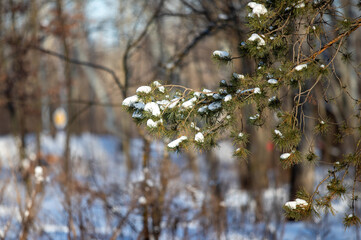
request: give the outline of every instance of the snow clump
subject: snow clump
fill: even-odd
[[[141,112],[137,111],[135,111],[134,113],[133,111],[132,118],[141,119],[143,118],[143,114]]]
[[[222,59],[228,59],[230,56],[228,52],[224,51],[217,50],[213,52],[213,56],[216,57],[218,57]]]
[[[164,85],[163,87],[159,81],[155,81],[154,80],[153,85],[157,87],[160,92],[164,93],[165,91]]]
[[[152,115],[157,117],[161,115],[160,109],[158,104],[154,102],[150,102],[145,105],[144,110],[151,113]]]
[[[169,143],[168,146],[169,148],[173,149],[179,146],[179,144],[188,139],[186,136],[183,136]]]
[[[150,128],[157,128],[158,126],[159,125],[163,123],[163,120],[161,119],[157,121],[153,121],[152,119],[148,119],[147,122],[147,126]]]
[[[135,103],[139,102],[139,99],[137,95],[133,95],[133,96],[128,97],[125,99],[124,100],[122,103],[123,106],[132,107],[133,107]]]
[[[201,143],[205,142],[204,141],[204,135],[200,132],[198,132],[195,136],[195,141]]]
[[[168,106],[170,103],[171,102],[165,99],[163,100],[161,100],[156,102],[160,107],[161,110],[164,110],[166,106]]]
[[[244,79],[244,75],[236,73],[233,73],[233,77],[237,79]]]
[[[138,203],[142,205],[145,205],[147,202],[146,198],[143,196],[142,196],[138,199]]]
[[[34,174],[36,182],[39,183],[44,181],[43,168],[40,166],[36,166],[34,170]]]
[[[254,41],[259,40],[258,45],[262,46],[265,45],[265,42],[263,38],[258,35],[258,34],[255,33],[251,35],[252,36],[248,38],[248,41]]]
[[[260,88],[256,87],[255,89],[254,87],[254,93],[257,94],[261,94],[261,92]]]
[[[279,157],[284,160],[290,157],[291,154],[289,153],[284,153]]]
[[[232,99],[232,95],[230,94],[229,94],[225,96],[223,100],[226,102],[230,101]]]
[[[305,68],[307,68],[307,64],[301,64],[295,67],[296,72],[297,71],[300,71]]]
[[[305,7],[305,3],[301,1],[299,1],[297,5],[296,4],[295,8],[304,8]]]
[[[223,98],[219,95],[221,94],[216,93],[214,95],[213,93],[213,98],[217,100],[221,99]]]
[[[205,96],[212,96],[213,94],[214,93],[210,90],[208,89],[204,89],[201,91],[207,95]]]
[[[145,104],[141,102],[136,102],[138,103],[134,103],[133,106],[135,108],[141,110],[143,110],[145,106]]]
[[[257,112],[257,114],[248,118],[251,120],[255,120],[259,118],[260,116]]]
[[[147,86],[143,86],[139,87],[136,91],[138,93],[143,93],[147,94],[151,92],[151,87]]]
[[[253,2],[250,2],[246,5],[249,6],[252,10],[252,12],[247,15],[250,17],[254,17],[252,16],[257,15],[259,18],[261,14],[262,15],[263,15],[267,13],[267,11],[266,7],[262,4],[257,3]]]
[[[214,102],[209,105],[208,108],[210,111],[215,111],[221,108],[221,102],[217,101],[219,102]]]
[[[195,97],[192,98],[182,104],[181,106],[186,109],[192,108],[194,106],[194,102],[198,101],[197,100],[197,98]]]
[[[199,114],[200,113],[204,113],[208,111],[208,106],[206,106],[208,105],[204,106],[198,109]]]
[[[193,128],[198,131],[200,130],[200,128],[196,126],[197,125],[193,122],[191,122],[190,127]]]
[[[269,97],[268,102],[276,101],[275,100],[277,99],[276,96],[274,96],[270,98]]]
[[[278,80],[274,79],[269,79],[268,82],[270,84],[277,84],[278,82]]]
[[[274,133],[280,137],[283,137],[283,135],[279,130],[276,129],[275,128]]]
[[[291,209],[295,209],[299,206],[303,208],[307,206],[308,206],[308,205],[307,201],[306,201],[302,199],[298,198],[294,201],[290,201],[285,204],[285,206]]]

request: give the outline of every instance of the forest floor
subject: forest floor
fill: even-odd
[[[278,186],[270,186],[262,191],[263,221],[256,221],[255,214],[257,204],[253,197],[254,194],[239,188],[239,178],[232,155],[232,145],[226,142],[221,144],[215,155],[220,156],[216,181],[210,176],[208,163],[205,155],[198,155],[194,170],[190,168],[185,156],[181,154],[171,154],[170,176],[164,202],[165,208],[160,226],[161,230],[160,239],[228,239],[232,240],[243,239],[359,239],[359,230],[354,228],[345,230],[341,220],[349,210],[349,201],[345,199],[334,201],[335,216],[325,213],[319,218],[315,217],[305,222],[291,222],[285,220],[282,211],[282,206],[288,200],[288,185]],[[72,171],[73,179],[94,192],[104,192],[106,197],[105,201],[92,197],[91,194],[75,193],[71,200],[75,222],[79,227],[83,219],[87,227],[85,235],[92,239],[109,239],[120,216],[128,215],[118,239],[136,239],[143,227],[142,209],[147,200],[139,190],[139,183],[146,182],[150,190],[156,192],[160,185],[160,162],[162,158],[163,146],[160,142],[151,143],[151,156],[149,168],[146,176],[141,166],[143,144],[140,139],[132,139],[131,144],[131,153],[134,165],[133,171],[129,171],[125,163],[119,140],[113,136],[85,133],[79,136],[74,136],[71,141]],[[6,233],[6,239],[17,239],[24,217],[26,188],[20,177],[17,141],[13,136],[0,136],[1,189],[0,208],[0,236]],[[63,186],[58,180],[61,164],[56,162],[42,164],[46,174],[43,190],[40,197],[36,199],[38,203],[30,236],[36,239],[65,239],[68,232],[68,221],[64,198]],[[54,137],[44,134],[41,139],[43,155],[56,160],[64,151],[65,133],[59,133]],[[35,136],[30,134],[26,137],[28,157],[35,153]],[[221,197],[218,202],[222,210],[212,205],[212,191],[215,187]],[[325,166],[316,166],[316,183],[328,172]],[[222,231],[216,230],[219,225]]]

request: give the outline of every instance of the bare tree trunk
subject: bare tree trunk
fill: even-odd
[[[36,97],[36,113],[37,111],[36,119],[37,117],[35,129],[36,135],[36,149],[37,155],[39,155],[41,151],[41,142],[42,122],[42,118],[41,113],[42,103],[41,105],[42,94],[41,81],[38,75],[39,69],[39,56],[37,52],[34,52],[32,56],[32,60],[33,68],[34,71],[32,75],[32,82],[34,82],[35,93],[38,94],[34,97]],[[31,30],[32,28],[32,36],[30,41],[37,43],[38,41],[38,7],[37,0],[31,0],[30,6],[31,6],[29,19]]]
[[[146,204],[143,205],[143,229],[140,236],[138,236],[142,238],[140,239],[149,240],[150,238],[150,234],[148,224],[149,215],[148,211],[148,207],[149,201],[147,201]],[[147,170],[149,164],[150,150],[150,142],[144,138],[143,137],[144,144],[144,148],[142,164],[143,173],[146,175],[147,174],[149,174]],[[142,189],[144,196],[147,196],[148,195],[146,190],[147,186],[146,187],[146,182],[145,180],[142,184]],[[145,179],[147,179],[147,176],[145,176]]]
[[[71,194],[72,176],[71,159],[70,150],[70,142],[72,131],[72,125],[68,124],[66,127],[66,133],[65,148],[63,169],[64,173],[64,184],[65,204],[65,208],[67,212],[68,216],[68,240],[72,239],[72,234],[74,239],[76,239],[76,233],[75,229],[73,225],[72,212]],[[60,26],[60,38],[65,57],[70,59],[70,47],[67,40],[66,30],[66,18],[64,17],[63,6],[63,0],[56,0],[56,10],[57,14],[58,22]],[[67,102],[66,111],[70,120],[73,115],[71,105],[72,93],[72,80],[71,67],[69,62],[65,60],[64,65],[64,72],[66,88],[66,94]]]

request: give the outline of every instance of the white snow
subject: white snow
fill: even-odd
[[[222,94],[227,94],[228,93],[226,89],[219,89],[219,93]]]
[[[213,94],[214,93],[210,90],[208,89],[204,89],[201,91],[207,95],[205,96],[212,96]]]
[[[294,201],[290,201],[286,203],[285,206],[291,209],[296,209],[297,207],[297,203]]]
[[[138,93],[143,93],[147,94],[151,92],[152,88],[151,90],[151,87],[147,86],[143,86],[139,87],[136,91]]]
[[[150,128],[157,128],[158,126],[159,125],[163,123],[162,119],[161,119],[157,121],[153,121],[152,119],[148,119],[147,122],[147,126]]]
[[[257,15],[259,18],[261,14],[262,15],[263,15],[267,13],[267,11],[266,7],[262,4],[257,3],[253,2],[250,2],[246,5],[249,6],[251,9],[252,7],[252,12],[247,15],[250,17],[254,17],[252,16]]]
[[[134,103],[133,106],[134,108],[138,109],[143,110],[145,106],[145,104],[141,102],[136,102],[138,103]]]
[[[173,62],[170,62],[166,64],[166,68],[169,69],[175,68],[173,67],[175,66]]]
[[[258,119],[260,116],[258,113],[256,115],[249,117],[249,119],[254,120]]]
[[[249,92],[253,92],[254,90],[254,88],[250,89],[243,90],[239,89],[238,89],[236,93],[239,94],[241,94]]]
[[[222,20],[227,20],[228,18],[229,17],[225,14],[222,13],[218,15],[218,18]]]
[[[180,143],[188,139],[186,136],[183,136],[173,141],[168,144],[168,147],[173,149],[174,148],[178,147]]]
[[[173,107],[174,109],[175,105],[176,107],[181,98],[174,98],[176,99],[172,99],[171,102],[167,107],[168,108],[172,109]]]
[[[200,113],[204,113],[208,111],[208,106],[206,106],[208,105],[204,106],[198,109],[199,114]]]
[[[223,98],[219,95],[221,94],[216,93],[214,95],[213,93],[213,98],[217,100],[221,99]]]
[[[296,72],[297,71],[300,71],[305,68],[307,68],[307,64],[301,64],[295,67]]]
[[[183,108],[188,109],[193,107],[195,102],[198,100],[196,99],[198,98],[194,97],[185,102],[181,105]]]
[[[233,73],[233,77],[237,79],[244,79],[244,75],[236,73]]]
[[[298,205],[303,205],[307,206],[308,205],[307,201],[306,201],[303,199],[298,198],[295,200]]]
[[[194,92],[193,95],[198,98],[200,98],[200,97],[202,93],[200,92]]]
[[[196,126],[197,125],[193,122],[191,122],[190,127],[193,128],[198,131],[200,130],[200,128]]]
[[[221,102],[219,101],[215,102],[214,102],[208,105],[208,109],[211,111],[215,111],[221,108],[222,106],[221,107]]]
[[[307,201],[306,201],[302,199],[298,198],[294,201],[290,201],[285,204],[285,206],[291,209],[296,209],[299,205],[300,207],[304,207],[308,206],[308,205]]]
[[[204,141],[204,135],[200,132],[198,132],[195,136],[195,141],[201,143],[205,142]]]
[[[163,87],[162,84],[158,81],[154,81],[153,84],[156,88],[157,87],[160,92],[164,93],[165,91],[164,85]]]
[[[122,103],[123,106],[127,106],[130,107],[134,106],[135,103],[139,102],[139,99],[137,95],[133,95],[133,96],[128,97],[125,99],[124,100]]]
[[[169,100],[161,100],[156,102],[159,106],[161,110],[164,110],[166,106],[167,106],[171,103],[170,102]]]
[[[40,166],[36,166],[34,170],[34,174],[36,181],[36,182],[40,183],[40,182],[44,181],[43,170],[44,169]]]
[[[268,102],[276,101],[274,100],[276,100],[276,96],[274,96],[270,98],[269,97]]]
[[[159,81],[155,81],[154,80],[153,85],[157,87],[161,86],[161,83]]]
[[[164,93],[165,91],[165,87],[163,86],[159,86],[158,89],[160,92]]]
[[[289,153],[284,153],[279,157],[284,160],[288,158],[291,154]]]
[[[277,128],[276,130],[275,128],[274,133],[280,137],[283,137],[283,135]]]
[[[232,95],[230,94],[229,94],[225,96],[223,100],[226,102],[230,101],[232,99]]]
[[[135,111],[134,113],[133,111],[132,118],[136,118],[140,119],[143,118],[143,114],[141,112],[137,111]]]
[[[158,104],[154,102],[150,102],[146,104],[144,108],[145,111],[150,112],[153,116],[157,116],[157,117],[161,115],[160,109]]]
[[[277,84],[278,82],[278,80],[274,79],[269,79],[268,82],[270,84]]]
[[[265,42],[263,38],[258,35],[258,34],[255,33],[250,36],[252,37],[249,37],[248,41],[254,41],[259,40],[258,45],[265,45]]]
[[[143,196],[142,196],[138,199],[138,203],[142,205],[145,205],[147,202],[146,198]]]
[[[254,93],[257,94],[261,94],[261,92],[260,88],[256,87],[255,89],[254,87]]]
[[[213,52],[213,56],[214,56],[225,59],[229,58],[229,53],[225,51],[223,51],[217,50]]]
[[[299,1],[297,5],[296,4],[295,8],[304,8],[305,7],[305,3],[301,1]]]

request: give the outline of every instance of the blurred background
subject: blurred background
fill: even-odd
[[[336,217],[328,214],[303,222],[291,222],[284,218],[282,207],[285,202],[294,198],[296,190],[303,188],[311,192],[330,167],[345,154],[354,151],[356,138],[352,137],[341,142],[335,141],[335,135],[346,133],[335,127],[326,134],[316,138],[314,149],[321,161],[318,165],[301,165],[286,169],[280,168],[278,151],[272,143],[273,119],[262,128],[250,127],[240,120],[240,127],[251,136],[248,148],[251,152],[248,162],[233,158],[234,145],[225,134],[214,151],[198,152],[190,149],[178,154],[165,152],[163,141],[149,136],[144,128],[134,125],[130,115],[121,108],[122,99],[134,94],[137,87],[158,80],[163,83],[183,85],[198,90],[203,88],[216,89],[220,80],[229,78],[233,72],[245,74],[252,73],[257,66],[253,59],[241,58],[228,65],[220,65],[211,60],[213,50],[225,50],[237,56],[237,46],[248,38],[250,33],[245,20],[247,1],[229,0],[0,0],[0,234],[1,239],[359,239],[359,230],[350,228],[345,233],[341,218],[348,212],[350,202],[346,198],[334,202]],[[345,43],[347,51],[334,59],[334,73],[324,85],[317,86],[310,99],[310,113],[317,113],[325,119],[342,123],[350,113],[359,111],[359,107],[343,95],[335,99],[332,106],[324,100],[322,88],[327,86],[335,96],[340,89],[338,78],[344,79],[351,95],[360,100],[361,30],[356,30]],[[343,16],[350,19],[360,16],[356,0],[341,0],[334,3]],[[333,29],[340,21],[331,14],[327,18],[327,27]],[[350,54],[349,64],[341,60],[345,54]],[[293,95],[284,100],[291,108]],[[332,39],[335,33],[326,31],[326,38]],[[245,107],[242,114],[251,113],[252,107]],[[307,135],[313,136],[312,129],[305,129]],[[324,54],[325,61],[333,55]]]

